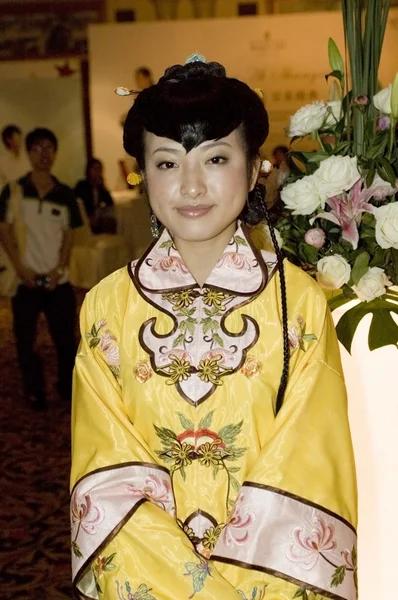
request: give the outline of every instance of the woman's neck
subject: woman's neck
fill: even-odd
[[[202,241],[195,242],[183,240],[178,238],[174,238],[174,243],[186,266],[200,287],[202,287],[211,273],[237,228],[236,222],[234,222],[214,238]]]

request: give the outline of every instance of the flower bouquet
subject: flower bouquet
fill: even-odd
[[[364,0],[342,0],[342,6],[351,86],[348,82],[347,68],[335,42],[330,38],[328,49],[331,72],[326,78],[332,81],[328,102],[318,101],[299,109],[291,119],[288,134],[291,139],[291,174],[281,192],[283,211],[277,223],[287,256],[314,276],[325,290],[332,310],[352,300],[358,300],[342,317],[337,326],[338,337],[349,352],[357,326],[366,313],[372,315],[368,341],[370,350],[391,344],[398,347],[398,326],[390,314],[398,314],[398,292],[392,287],[398,285],[398,159],[397,136],[398,110],[398,72],[393,83],[378,92],[378,69],[390,2],[383,0],[368,0],[364,11]],[[315,141],[316,149],[309,152],[297,150],[296,141],[309,136]]]

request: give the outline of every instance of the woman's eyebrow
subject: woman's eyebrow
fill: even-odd
[[[181,150],[173,148],[165,147],[159,147],[154,150],[153,153],[154,154],[158,152],[164,151],[166,152],[177,153],[181,152]]]

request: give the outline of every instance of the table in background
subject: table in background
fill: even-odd
[[[151,242],[152,240],[150,225],[150,220],[148,204],[145,195],[140,192],[139,188],[113,191],[111,193],[114,203],[115,215],[117,222],[117,233],[124,238],[128,247],[130,260],[139,258]]]

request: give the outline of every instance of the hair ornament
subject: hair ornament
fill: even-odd
[[[254,88],[253,90],[262,101],[264,99],[264,95],[263,91],[259,88]]]
[[[207,63],[207,61],[205,57],[200,53],[199,52],[195,52],[187,58],[185,62],[185,64],[189,64],[194,62],[198,62]]]
[[[143,181],[143,177],[140,173],[132,172],[127,175],[127,176],[126,180],[129,185],[134,186],[140,185]]]
[[[124,96],[137,95],[141,92],[138,90],[132,90],[125,87],[118,87],[115,89],[115,93],[119,96]]]
[[[269,174],[272,171],[273,167],[273,166],[271,162],[267,160],[263,160],[261,163],[260,168],[260,172],[265,174]]]

